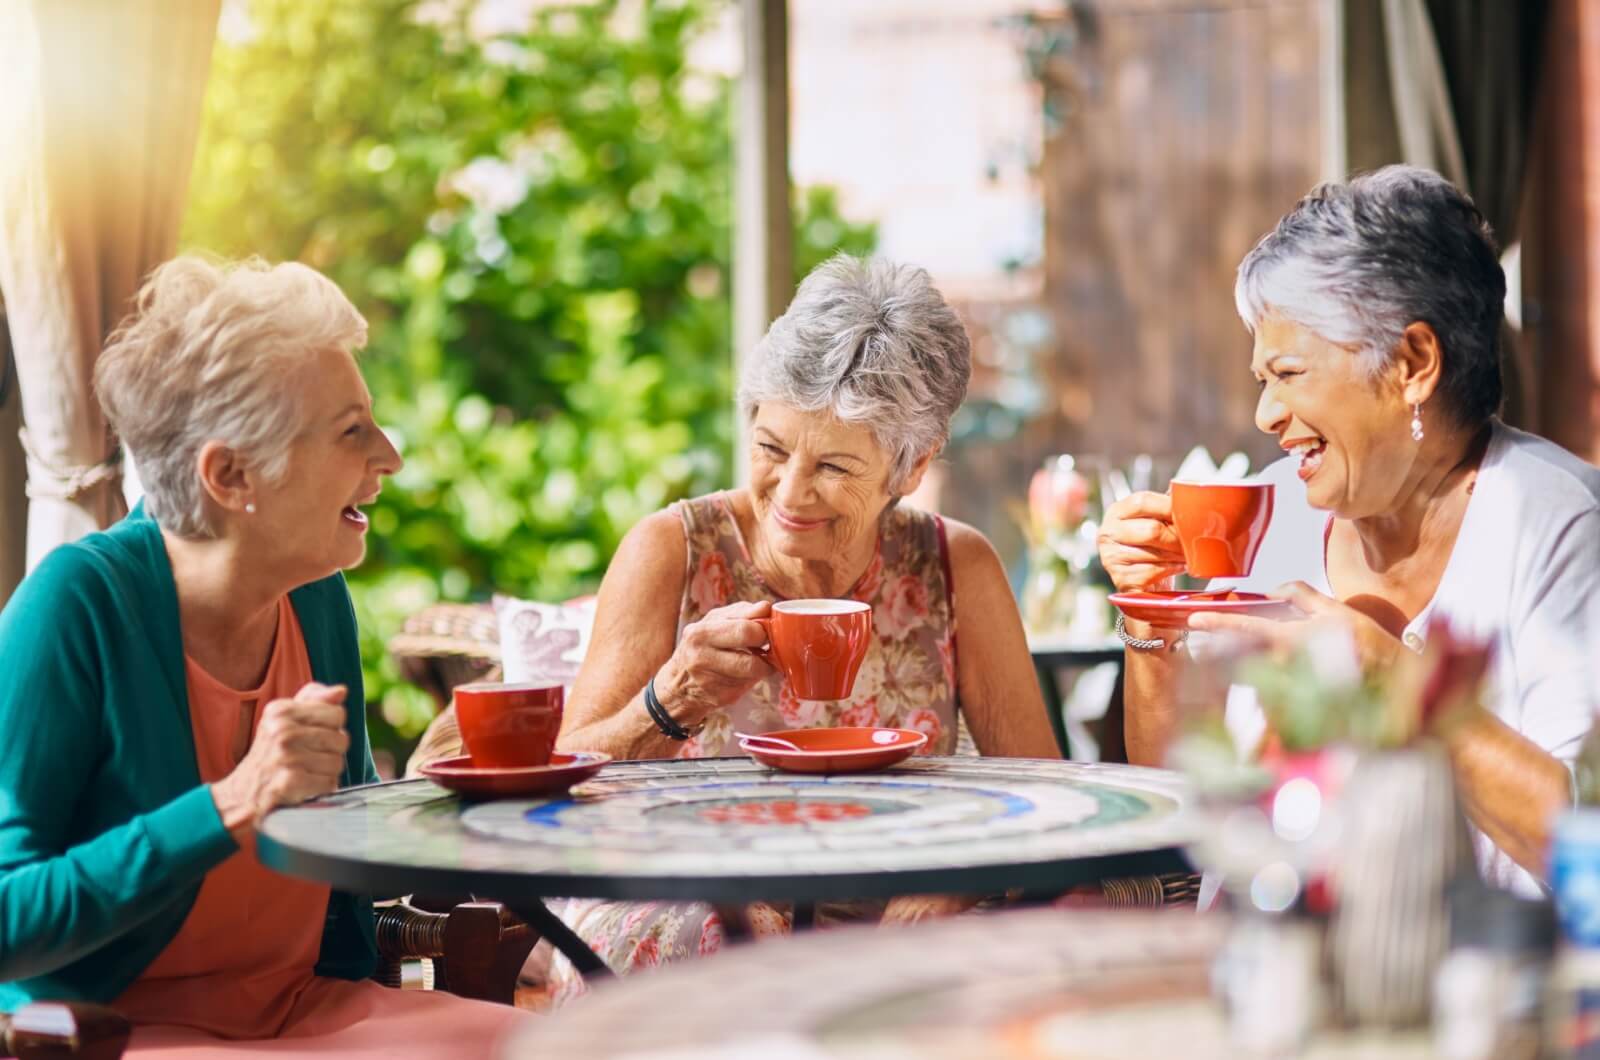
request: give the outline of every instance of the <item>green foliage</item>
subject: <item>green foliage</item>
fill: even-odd
[[[437,599],[481,599],[494,589],[553,600],[593,589],[623,534],[640,518],[671,500],[728,484],[732,433],[729,277],[732,154],[729,83],[688,65],[687,51],[726,11],[714,0],[600,0],[568,6],[538,5],[526,30],[485,38],[469,30],[470,5],[444,0],[251,0],[249,37],[216,48],[184,242],[227,255],[303,260],[330,275],[369,319],[372,332],[364,364],[380,421],[390,429],[408,463],[373,508],[370,558],[351,578],[362,628],[375,743],[399,755],[432,714],[424,696],[401,683],[382,645],[406,614]],[[827,189],[810,189],[797,197],[796,256],[800,274],[836,250],[869,251],[874,231],[844,220]]]
[[[1383,674],[1364,671],[1355,660],[1354,645],[1342,631],[1330,630],[1310,636],[1291,653],[1257,654],[1240,664],[1239,681],[1254,689],[1270,727],[1286,752],[1312,751],[1339,744],[1370,748],[1398,747],[1405,742],[1405,733],[1397,728],[1385,694]]]

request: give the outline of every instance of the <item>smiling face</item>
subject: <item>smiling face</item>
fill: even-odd
[[[849,557],[875,538],[879,517],[895,497],[888,489],[892,461],[866,427],[841,422],[825,414],[802,412],[781,403],[763,402],[752,421],[749,495],[764,540],[777,552],[800,560],[825,561]],[[925,465],[921,463],[904,486],[905,493],[915,488]]]
[[[291,444],[284,477],[273,483],[256,471],[249,474],[256,511],[243,522],[262,558],[304,583],[359,564],[364,557],[367,517],[357,508],[377,497],[382,477],[396,472],[403,463],[398,453],[373,420],[370,395],[351,354],[337,349],[313,355],[295,381],[296,401],[305,415],[303,431]]]
[[[1393,372],[1387,369],[1374,380],[1357,351],[1329,342],[1303,326],[1268,313],[1257,326],[1251,368],[1262,390],[1255,415],[1258,428],[1276,437],[1281,447],[1299,458],[1299,473],[1312,506],[1354,519],[1391,511],[1406,482],[1417,448],[1410,436],[1411,413]]]

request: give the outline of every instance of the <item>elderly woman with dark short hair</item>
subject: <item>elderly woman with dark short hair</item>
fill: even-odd
[[[898,503],[917,486],[948,438],[950,419],[964,399],[970,372],[970,346],[964,327],[921,268],[840,256],[815,270],[749,358],[739,397],[749,430],[746,487],[681,502],[640,522],[624,540],[601,586],[593,638],[570,698],[560,746],[605,751],[622,758],[699,757],[735,752],[734,732],[834,725],[882,725],[917,729],[929,735],[929,753],[950,754],[964,719],[981,753],[1058,758],[1015,602],[996,552],[978,530]],[[766,641],[760,618],[779,600],[816,597],[847,598],[872,605],[875,635],[849,700],[834,702],[797,700],[779,673],[754,650]],[[716,949],[723,928],[706,907],[568,901],[561,913],[613,967],[624,969]],[[644,703],[650,684],[672,725],[659,725]],[[755,931],[780,930],[774,911],[755,910]],[[576,985],[557,957],[558,991]]]
[[[1421,651],[1431,620],[1444,618],[1456,633],[1490,640],[1494,651],[1486,712],[1444,734],[1485,875],[1497,884],[1533,892],[1543,864],[1550,817],[1573,797],[1569,766],[1592,722],[1598,680],[1593,660],[1600,638],[1600,471],[1546,440],[1508,427],[1496,417],[1502,400],[1500,335],[1506,286],[1492,235],[1472,202],[1449,182],[1426,170],[1396,165],[1345,183],[1322,185],[1298,203],[1240,264],[1235,292],[1240,313],[1255,339],[1250,369],[1261,389],[1255,422],[1289,454],[1262,474],[1277,485],[1277,511],[1251,577],[1239,587],[1276,592],[1304,613],[1345,626],[1366,666],[1381,667],[1405,651]],[[1294,641],[1300,624],[1202,612],[1178,630],[1127,620],[1127,743],[1135,761],[1158,762],[1176,719],[1172,692],[1189,655],[1183,645],[1187,631],[1240,633],[1274,644]],[[1119,590],[1163,588],[1184,566],[1167,496],[1146,493],[1112,506],[1101,532],[1100,555]],[[1266,725],[1253,699],[1235,690],[1226,706],[1228,727],[1246,748],[1261,743]]]

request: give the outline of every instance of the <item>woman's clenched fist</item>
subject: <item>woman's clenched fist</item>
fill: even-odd
[[[334,791],[343,772],[350,737],[346,729],[345,688],[312,682],[303,687],[292,699],[271,700],[264,708],[249,749],[237,767],[226,777],[210,787],[224,825],[230,829],[256,825],[269,811]]]

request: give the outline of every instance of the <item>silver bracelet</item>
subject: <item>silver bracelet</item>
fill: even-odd
[[[1125,630],[1125,616],[1119,613],[1115,623],[1114,631],[1117,638],[1129,648],[1140,651],[1160,651],[1169,648],[1175,650],[1186,641],[1187,631],[1181,631],[1170,641],[1161,638],[1145,639],[1132,636]]]

